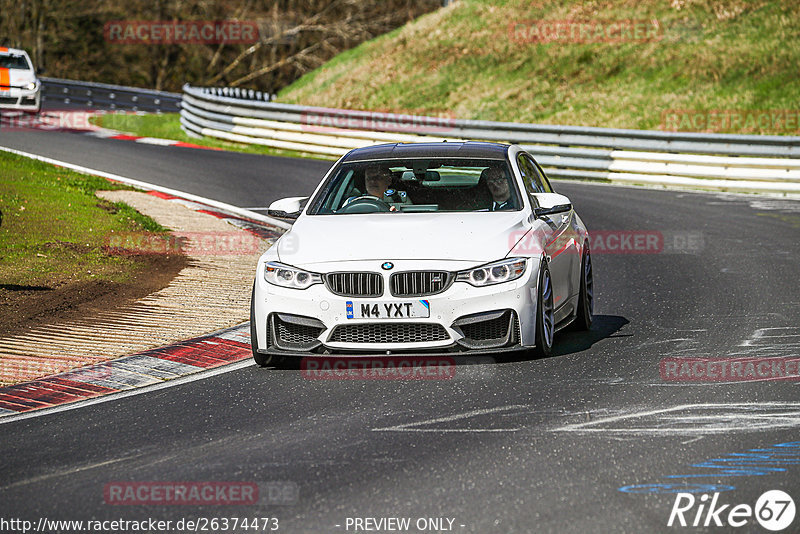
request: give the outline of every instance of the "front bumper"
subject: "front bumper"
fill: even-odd
[[[535,316],[538,274],[538,264],[530,260],[525,274],[518,280],[486,287],[474,287],[464,282],[455,282],[442,293],[421,297],[394,297],[387,290],[382,297],[369,298],[335,296],[323,283],[302,290],[284,288],[267,283],[263,277],[263,262],[259,267],[256,277],[254,299],[254,318],[257,336],[257,351],[266,354],[293,355],[347,355],[358,356],[396,354],[451,354],[469,352],[502,352],[532,347],[535,343],[535,330],[533,320]],[[347,319],[346,302],[406,302],[417,299],[427,300],[431,317],[393,319]],[[441,269],[441,265],[396,261],[396,272],[410,270]],[[349,264],[347,270],[370,270]],[[384,287],[388,287],[389,273],[384,273]]]
[[[0,89],[0,109],[10,109],[24,111],[39,111],[41,106],[41,89],[39,88],[32,90],[11,87],[10,89]]]

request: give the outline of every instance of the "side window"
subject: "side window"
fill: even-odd
[[[543,187],[545,192],[549,193],[553,193],[555,192],[546,176],[539,165],[534,161],[530,160],[532,166],[536,172]],[[527,160],[531,158],[526,157]]]
[[[542,178],[534,163],[526,154],[520,153],[518,156],[518,162],[519,166],[527,192],[530,194],[548,192],[544,187]]]

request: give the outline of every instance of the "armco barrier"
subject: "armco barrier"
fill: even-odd
[[[60,106],[109,110],[120,110],[154,112],[176,112],[180,110],[182,94],[130,87],[52,78],[41,78],[43,100],[51,108]]]
[[[463,120],[310,107],[269,102],[265,95],[246,90],[193,87],[186,84],[180,114],[182,127],[188,134],[336,157],[354,148],[378,143],[473,139],[517,143],[532,153],[551,177],[583,179],[636,184],[665,185],[717,190],[787,193],[800,193],[800,137],[691,133]]]

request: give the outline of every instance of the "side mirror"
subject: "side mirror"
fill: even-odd
[[[573,209],[571,204],[561,204],[563,205],[558,205],[548,208],[534,208],[534,214],[536,218],[539,218],[555,214],[568,212]]]
[[[310,197],[290,197],[275,201],[269,205],[267,212],[268,216],[295,219],[301,214],[303,203]]]
[[[570,199],[566,196],[555,193],[536,193],[531,195],[539,206],[533,209],[534,216],[538,218],[555,214],[568,212],[573,209]]]
[[[36,71],[35,71],[37,75],[41,75],[46,73],[46,69],[43,67],[39,67],[41,68],[36,69]]]

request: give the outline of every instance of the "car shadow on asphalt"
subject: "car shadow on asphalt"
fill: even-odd
[[[628,337],[633,334],[617,334],[618,331],[630,322],[625,317],[612,315],[595,315],[593,321],[591,329],[583,332],[575,331],[568,328],[556,334],[553,350],[553,356],[559,356],[583,351],[589,349],[596,343],[607,338],[624,337]]]
[[[629,322],[625,317],[613,315],[594,315],[591,329],[587,331],[576,331],[568,327],[556,334],[551,357],[562,356],[588,350],[596,343],[607,338],[627,337],[633,334],[616,334],[619,330]],[[494,356],[497,363],[509,363],[535,359],[533,351],[517,352]]]

